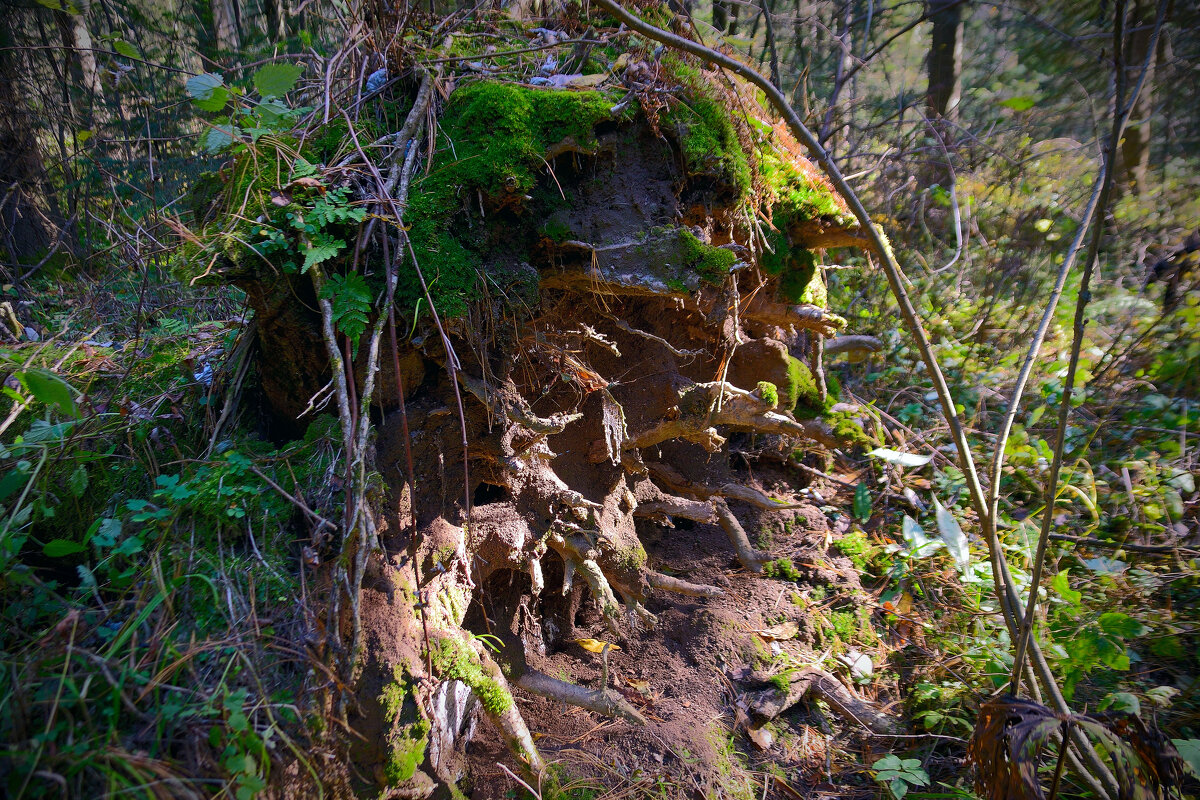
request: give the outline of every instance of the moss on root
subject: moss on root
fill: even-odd
[[[793,246],[785,230],[772,230],[767,235],[767,241],[773,250],[762,253],[761,264],[763,271],[770,275],[779,276],[779,292],[782,298],[793,303],[806,303],[825,308],[828,302],[824,279],[818,268],[815,254],[802,247]],[[774,223],[778,228],[787,227],[784,219],[777,216]]]
[[[787,384],[785,388],[784,403],[798,415],[805,416],[819,416],[825,411],[820,402],[818,387],[809,367],[793,356],[788,356]]]
[[[392,724],[387,736],[388,752],[384,769],[389,786],[398,786],[412,778],[420,764],[424,761],[429,742],[430,724],[427,720],[418,717],[413,722],[401,723],[402,718],[413,715],[412,709],[405,709],[406,703],[411,707],[411,683],[400,666],[394,668],[393,681],[385,686],[379,698],[387,720]]]
[[[759,381],[757,384],[757,391],[764,401],[773,406],[778,406],[780,399],[778,388],[775,384],[768,381]]]
[[[500,682],[487,674],[478,654],[473,652],[463,641],[448,637],[440,640],[432,653],[433,665],[440,676],[446,680],[460,680],[469,687],[490,714],[498,715],[503,713],[513,706],[514,702],[512,695]]]
[[[698,273],[704,281],[719,286],[725,280],[738,258],[732,250],[705,244],[687,229],[680,228],[679,233],[684,255],[687,260],[687,267]]]

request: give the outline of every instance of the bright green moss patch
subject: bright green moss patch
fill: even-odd
[[[769,680],[769,684],[781,692],[786,693],[790,688],[791,682],[790,678],[796,674],[795,668],[789,668],[772,676]]]
[[[402,668],[398,666],[394,668],[394,680],[386,686],[378,699],[384,710],[385,718],[392,727],[387,735],[388,753],[384,769],[390,786],[396,786],[412,778],[418,767],[424,760],[429,741],[430,723],[418,716],[414,722],[403,724],[399,722],[405,714],[405,705],[411,695],[410,686]],[[409,716],[415,715],[415,711],[410,711]]]
[[[801,172],[782,151],[768,144],[763,144],[759,149],[758,171],[777,215],[792,220],[808,220],[824,218],[846,227],[855,225],[855,219],[840,206],[832,190],[817,179]]]
[[[518,202],[533,189],[548,148],[568,140],[585,149],[596,146],[594,126],[611,118],[612,97],[602,92],[544,90],[482,80],[454,92],[441,119],[437,153],[431,172],[414,185],[405,218],[416,257],[440,311],[449,317],[464,313],[467,301],[476,295],[485,243],[471,237],[480,229],[454,223],[455,217],[468,204],[477,204],[480,194],[502,204],[508,197]],[[397,303],[410,309],[419,309],[424,294],[411,263],[401,277]],[[557,242],[569,234],[565,227],[548,225],[544,232]]]
[[[793,562],[787,558],[779,558],[764,565],[763,569],[763,573],[766,577],[784,580],[797,581],[801,579],[802,575],[796,568]]]
[[[616,551],[613,555],[613,559],[621,570],[627,572],[635,572],[639,570],[647,564],[648,558],[647,553],[640,543],[628,549]]]
[[[455,639],[443,638],[438,644],[432,655],[435,669],[443,679],[463,681],[479,699],[486,710],[492,714],[500,714],[512,707],[514,702],[511,693],[495,679],[487,674],[477,654],[471,652],[465,644]]]
[[[719,178],[734,188],[738,198],[748,197],[752,183],[751,165],[734,124],[732,113],[723,106],[699,70],[677,56],[669,55],[662,58],[663,66],[688,87],[688,97],[672,104],[668,111],[660,118],[676,130],[688,174],[711,175]]]
[[[764,252],[760,261],[763,270],[770,275],[780,276],[779,287],[781,296],[790,303],[806,303],[825,308],[827,304],[827,295],[824,280],[818,268],[815,255],[807,249],[793,246],[784,230],[772,230],[767,235],[767,240],[773,251]],[[776,216],[773,222],[779,229],[785,226],[783,218]]]
[[[779,406],[779,396],[778,389],[775,384],[768,381],[759,381],[757,384],[757,389],[763,400],[773,406]]]
[[[857,570],[861,573],[868,571],[868,561],[873,549],[863,532],[855,531],[832,543],[833,547],[849,558]]]
[[[701,275],[702,279],[715,285],[723,283],[737,259],[733,251],[723,248],[704,244],[687,229],[681,228],[679,233],[688,267]]]
[[[797,358],[788,356],[788,382],[785,388],[786,394],[784,401],[798,415],[816,416],[824,412],[819,399],[819,393],[815,379],[809,367]]]

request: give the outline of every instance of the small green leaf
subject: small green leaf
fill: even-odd
[[[87,488],[89,480],[86,468],[81,464],[76,467],[72,472],[68,478],[68,487],[72,495],[77,498],[82,497]]]
[[[313,266],[324,262],[336,256],[345,246],[345,241],[321,234],[313,238],[312,242],[304,251],[304,261],[301,269],[302,273],[306,272]]]
[[[1101,630],[1108,634],[1125,638],[1133,638],[1141,635],[1146,632],[1146,627],[1140,622],[1126,614],[1117,612],[1108,612],[1100,615],[1099,622]]]
[[[1190,769],[1195,776],[1200,777],[1200,739],[1171,739],[1172,743],[1179,754],[1188,765]]]
[[[865,482],[860,482],[856,488],[852,505],[852,509],[854,516],[862,522],[866,522],[870,519],[872,512],[872,498],[868,487]]]
[[[8,471],[0,480],[0,502],[4,501],[19,490],[24,488],[29,480],[31,465],[29,461],[19,461],[14,469]]]
[[[211,154],[219,153],[234,142],[235,137],[241,137],[241,130],[236,126],[227,124],[218,124],[208,128],[201,134],[200,142],[205,151]]]
[[[140,51],[133,45],[121,39],[117,39],[112,42],[113,50],[123,57],[134,59],[142,59]]]
[[[1037,102],[1035,98],[1028,96],[1015,96],[1000,102],[1000,106],[1020,112],[1025,111],[1035,106]]]
[[[46,543],[43,547],[43,552],[47,557],[54,558],[58,558],[83,552],[86,548],[83,544],[65,539],[55,539]]]
[[[305,69],[304,65],[286,64],[269,64],[257,70],[253,76],[253,82],[256,89],[262,97],[282,97],[293,88]]]
[[[28,392],[38,401],[50,406],[56,406],[64,415],[77,417],[78,413],[73,396],[73,391],[69,384],[56,374],[43,369],[32,369],[17,374],[18,379]]]
[[[1103,698],[1099,704],[1098,709],[1101,711],[1110,709],[1135,715],[1140,714],[1140,700],[1134,695],[1127,692],[1114,692]]]
[[[224,85],[222,76],[217,73],[202,73],[187,80],[185,87],[194,104],[203,111],[217,112],[222,110],[230,98],[229,89]]]
[[[1082,597],[1081,592],[1073,590],[1070,587],[1067,570],[1062,570],[1051,580],[1051,587],[1065,600],[1069,603],[1077,607],[1080,605]]]

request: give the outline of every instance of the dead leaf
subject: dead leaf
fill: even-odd
[[[768,641],[783,641],[791,639],[797,636],[799,632],[799,627],[797,622],[793,620],[771,626],[765,629],[754,631],[760,636]]]
[[[774,734],[764,726],[756,728],[748,728],[747,734],[753,743],[761,750],[768,750],[774,742]]]

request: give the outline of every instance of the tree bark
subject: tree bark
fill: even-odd
[[[240,11],[237,0],[212,0],[211,7],[215,37],[218,50],[223,53],[229,53],[237,51],[240,46]]]
[[[91,0],[79,0],[71,12],[63,11],[55,12],[55,19],[60,31],[76,85],[81,88],[86,99],[86,108],[80,110],[79,124],[87,128],[93,128],[105,124],[108,120],[103,83],[96,55],[95,46],[88,27],[88,15],[91,9]]]
[[[1150,157],[1151,133],[1151,118],[1154,104],[1153,85],[1159,53],[1148,52],[1154,26],[1154,3],[1136,0],[1130,12],[1128,34],[1125,41],[1126,57],[1127,85],[1132,85],[1137,79],[1144,63],[1146,67],[1146,78],[1142,89],[1131,110],[1129,123],[1120,146],[1118,186],[1138,196],[1145,189]],[[1165,40],[1160,37],[1160,48]]]
[[[960,0],[928,0],[928,10],[932,24],[931,43],[928,60],[928,85],[926,98],[928,115],[932,120],[942,119],[953,122],[957,117],[957,109],[961,94],[963,19],[962,11],[965,3]]]
[[[6,110],[0,117],[0,250],[4,251],[6,260],[18,263],[28,261],[50,247],[61,221],[48,188],[47,176],[31,113],[20,90],[19,75],[22,71],[10,33],[9,20],[5,20],[0,26],[0,106]]]

